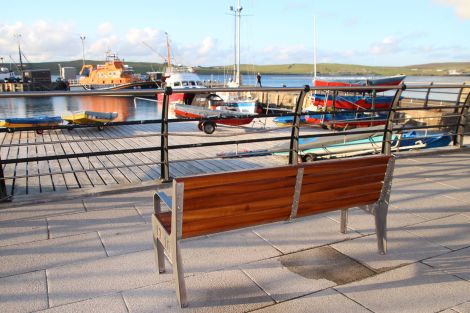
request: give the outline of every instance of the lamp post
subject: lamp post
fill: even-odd
[[[240,0],[238,0],[236,9],[232,6],[230,6],[230,11],[234,12],[235,20],[235,58],[236,68],[235,81],[238,87],[241,83],[240,70],[240,20],[242,8],[240,4]]]
[[[85,55],[84,44],[84,40],[87,38],[83,35],[80,35],[80,37],[82,44],[82,53],[83,67],[85,64]]]

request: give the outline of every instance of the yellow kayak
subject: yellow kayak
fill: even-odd
[[[30,127],[39,127],[56,126],[60,124],[62,120],[60,116],[38,116],[36,117],[12,118],[7,118],[3,120],[0,120],[0,127],[3,127],[11,129],[17,128]],[[36,130],[37,134],[42,134],[44,130]]]
[[[112,121],[118,117],[118,112],[105,112],[83,111],[78,111],[71,113],[66,113],[62,114],[62,119],[69,122],[69,124],[80,124],[84,125],[93,124],[99,124],[98,128],[101,130],[103,125]]]

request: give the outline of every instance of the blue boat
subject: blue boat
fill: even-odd
[[[5,127],[9,129],[21,128],[26,127],[40,127],[55,126],[63,122],[61,116],[47,116],[43,115],[43,116],[30,117],[14,118],[7,118],[3,120],[0,120],[0,127]],[[39,129],[35,132],[42,135],[43,129]]]

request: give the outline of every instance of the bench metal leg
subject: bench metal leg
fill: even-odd
[[[341,222],[340,229],[341,233],[345,234],[347,232],[348,214],[348,209],[343,209],[345,210],[341,210]]]
[[[158,273],[164,273],[165,271],[165,263],[164,248],[159,239],[155,237],[155,234],[153,237],[153,243],[154,247],[155,257],[156,266],[158,270]]]
[[[182,260],[179,245],[177,242],[175,251],[172,262],[173,268],[173,275],[176,286],[176,295],[179,303],[182,308],[187,306],[187,296],[184,275]]]
[[[377,206],[377,208],[375,212],[375,221],[376,231],[378,243],[378,250],[380,254],[385,254],[387,250],[387,246],[386,225],[388,206],[387,204],[382,203]]]

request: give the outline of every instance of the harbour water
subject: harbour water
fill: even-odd
[[[70,112],[82,110],[86,110],[106,112],[118,112],[119,116],[117,121],[158,119],[161,111],[155,102],[138,99],[131,97],[119,97],[107,96],[95,97],[85,96],[81,97],[75,96],[69,97],[24,98],[12,98],[0,99],[0,119],[15,117],[31,117],[41,115],[58,116],[65,112]],[[299,87],[307,84],[312,85],[312,75],[263,75],[262,80],[263,86],[276,87]],[[438,83],[455,83],[460,84],[466,81],[470,81],[470,77],[460,76],[410,76],[405,79],[405,83],[410,84],[418,83],[427,84],[431,82]],[[202,80],[223,81],[224,79],[222,75],[200,75]],[[255,75],[244,75],[243,82],[247,85],[255,85]],[[451,94],[437,94],[431,96],[440,100],[454,100]],[[404,95],[414,97],[420,97],[416,93]]]

